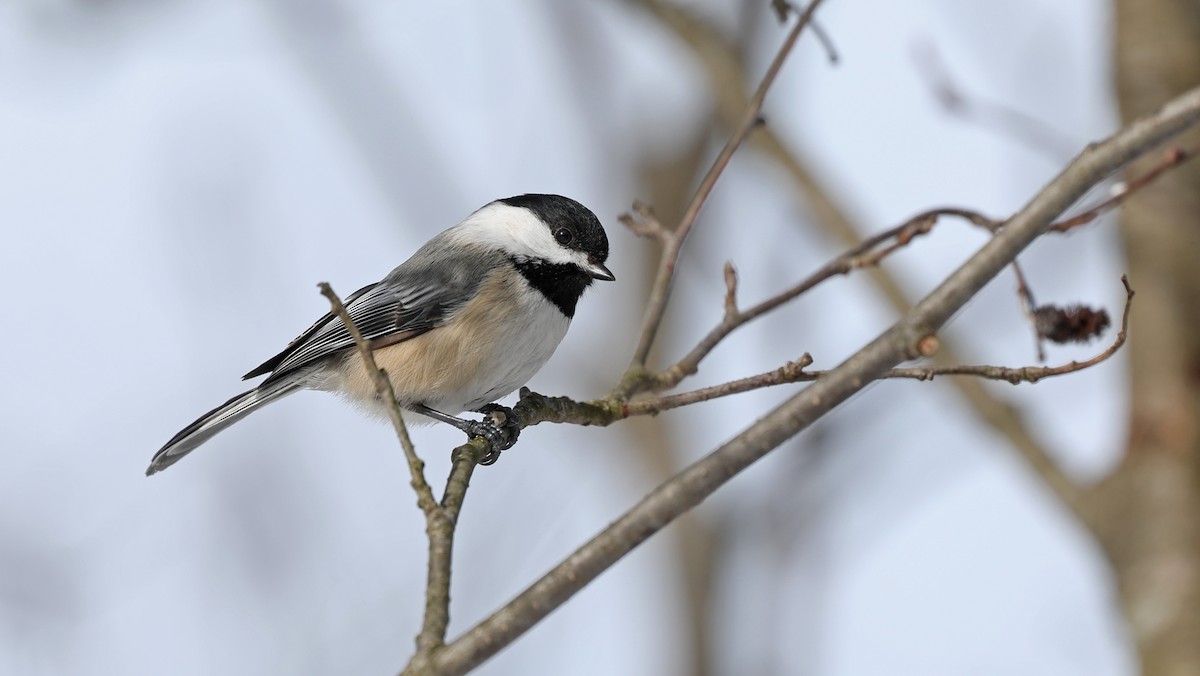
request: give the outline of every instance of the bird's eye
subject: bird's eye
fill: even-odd
[[[565,246],[569,244],[573,239],[573,234],[568,228],[559,228],[554,233],[554,237],[559,244]]]

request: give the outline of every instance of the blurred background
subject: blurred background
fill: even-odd
[[[674,3],[617,0],[410,4],[367,0],[104,0],[11,0],[0,5],[0,277],[7,295],[0,415],[0,674],[381,674],[400,670],[419,628],[426,558],[424,529],[392,431],[326,395],[302,393],[245,420],[160,477],[142,476],[152,453],[186,423],[244,388],[237,377],[278,350],[328,308],[314,285],[326,279],[343,295],[380,278],[427,239],[490,200],[524,192],[560,192],[588,204],[608,227],[616,282],[590,291],[565,342],[531,387],[583,399],[606,394],[627,364],[657,249],[616,222],[636,197],[653,204],[665,223],[676,218],[785,33],[765,0]],[[1039,302],[1103,305],[1119,317],[1125,271],[1138,291],[1130,344],[1113,361],[1035,386],[943,381],[879,383],[752,468],[620,563],[478,672],[485,674],[1200,674],[1200,500],[1196,419],[1200,339],[1196,170],[1184,167],[1135,197],[1122,215],[1037,244],[1021,258]],[[1003,217],[1018,209],[1083,146],[1200,81],[1200,11],[1187,0],[829,2],[817,15],[840,56],[835,66],[811,33],[803,37],[765,106],[766,121],[722,178],[685,251],[655,364],[674,361],[721,317],[724,260],[738,265],[744,304],[792,284],[859,238],[931,207],[956,205]],[[541,425],[472,482],[457,538],[451,638],[497,608],[651,489],[803,386],[782,386],[602,429]],[[808,351],[826,369],[859,348],[982,244],[986,234],[948,222],[874,272],[835,280],[732,336],[684,387],[689,389],[769,370]],[[1035,364],[1034,341],[1006,272],[946,330],[944,355],[970,363]],[[440,488],[459,432],[423,427],[414,438]],[[1088,358],[1103,346],[1051,347],[1048,363]]]

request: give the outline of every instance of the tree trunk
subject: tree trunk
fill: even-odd
[[[1200,160],[1173,171],[1125,204],[1121,215],[1131,283],[1137,291],[1128,353],[1131,366],[1131,422],[1126,456],[1117,470],[1092,493],[1092,525],[1110,557],[1145,674],[1171,676],[1200,675],[1200,427],[1197,422],[1200,415],[1200,164]],[[1200,82],[1200,3],[1196,0],[1116,0],[1115,76],[1121,116],[1125,122],[1152,110],[1172,96]],[[1200,134],[1193,132],[1178,140],[1181,147],[1198,148]],[[1162,158],[1151,157],[1130,169],[1133,176]]]

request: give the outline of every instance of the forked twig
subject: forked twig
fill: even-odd
[[[727,167],[735,152],[752,130],[760,124],[760,116],[765,98],[792,49],[822,0],[813,0],[802,12],[769,66],[732,135],[703,178],[677,226],[671,232],[659,227],[657,234],[664,247],[643,317],[637,345],[624,382],[636,380],[645,369],[649,353],[654,343],[664,315],[680,251],[716,183]]]
[[[418,497],[418,505],[425,516],[429,545],[425,607],[422,628],[416,639],[417,650],[410,663],[410,668],[429,664],[436,650],[443,646],[449,621],[449,594],[451,577],[453,540],[458,517],[473,470],[484,452],[482,440],[470,442],[456,449],[452,455],[453,465],[441,503],[437,502],[424,475],[424,463],[417,455],[403,419],[403,415],[387,373],[376,364],[369,343],[364,338],[340,299],[328,283],[321,282],[319,288],[352,336],[379,398],[387,404],[387,410],[403,449],[411,474],[411,483]]]

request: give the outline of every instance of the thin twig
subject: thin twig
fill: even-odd
[[[1123,275],[1121,280],[1126,292],[1126,297],[1121,328],[1108,348],[1090,359],[1080,362],[1074,361],[1055,367],[1031,366],[1017,368],[986,365],[972,365],[896,368],[887,373],[883,378],[913,378],[921,380],[931,380],[938,376],[974,376],[992,380],[1002,380],[1012,384],[1027,383],[1035,383],[1047,378],[1078,372],[1104,362],[1121,349],[1127,340],[1132,303],[1135,293],[1128,281],[1127,277]]]
[[[817,381],[830,373],[824,370],[804,370],[814,362],[807,352],[800,358],[768,372],[679,394],[641,398],[626,402],[605,399],[581,402],[563,398],[551,398],[524,390],[521,397],[523,417],[529,426],[545,422],[604,426],[633,417],[654,415],[685,406],[774,386]],[[1053,367],[1038,366],[1010,367],[991,365],[934,365],[919,367],[893,368],[881,375],[879,379],[909,379],[927,381],[946,376],[974,377],[1011,383],[1036,383],[1047,378],[1078,372],[1104,362],[1116,353],[1127,340],[1128,324],[1134,293],[1126,278],[1121,277],[1127,293],[1121,328],[1108,348],[1088,360],[1071,362]]]
[[[1018,262],[1014,260],[1011,266],[1017,281],[1017,294],[1021,304],[1022,312],[1025,316],[1029,325],[1033,328],[1036,354],[1039,362],[1045,362],[1044,337],[1035,316],[1036,304],[1033,294],[1026,277]]]
[[[1118,206],[1131,195],[1150,184],[1164,173],[1187,162],[1200,153],[1200,145],[1189,149],[1172,146],[1166,150],[1160,163],[1143,174],[1125,183],[1119,185],[1119,189],[1103,201],[1072,217],[1056,222],[1049,230],[1057,232],[1065,232],[1071,229],[1091,222],[1104,213]]]
[[[630,402],[620,409],[624,418],[646,415],[653,415],[673,409],[732,395],[773,386],[816,379],[802,370],[813,362],[812,357],[806,353],[799,359],[768,372],[712,386],[673,395],[640,399]]]
[[[674,387],[687,377],[696,373],[702,360],[733,331],[805,293],[828,279],[859,269],[876,266],[887,256],[906,246],[918,237],[929,233],[941,216],[955,216],[985,228],[996,222],[970,210],[958,208],[937,208],[918,214],[902,224],[872,236],[829,262],[799,282],[745,310],[730,312],[728,304],[722,321],[706,334],[690,352],[677,362],[652,377],[643,379],[635,391],[662,390]]]
[[[677,261],[683,245],[708,197],[737,149],[752,130],[760,125],[760,115],[765,98],[793,47],[822,0],[814,0],[805,8],[769,66],[734,132],[702,180],[676,228],[667,236],[662,238],[664,246],[657,274],[651,288],[638,340],[626,379],[635,378],[643,371],[663,318]]]
[[[671,238],[672,234],[657,218],[651,206],[636,199],[632,206],[633,214],[626,213],[619,216],[618,220],[637,236],[665,241]]]
[[[840,59],[832,39],[822,27],[819,22],[811,21],[811,30],[826,51],[827,57],[831,64],[837,64]],[[780,24],[785,24],[796,9],[789,0],[770,0],[770,6]]]
[[[1007,382],[1011,384],[1036,383],[1047,378],[1078,372],[1104,362],[1116,353],[1127,340],[1129,319],[1134,292],[1124,275],[1121,279],[1127,294],[1121,328],[1110,345],[1104,351],[1085,361],[1073,361],[1054,367],[1037,366],[1011,367],[988,365],[936,365],[921,367],[893,368],[881,375],[879,379],[910,379],[929,381],[941,376],[967,376]],[[818,381],[830,373],[822,370],[808,371],[803,369],[813,362],[807,353],[799,359],[769,372],[684,393],[636,400],[623,407],[625,417],[656,414],[679,407],[763,388],[792,383]]]
[[[355,342],[358,351],[364,363],[364,368],[372,380],[377,395],[387,408],[388,414],[404,452],[411,473],[411,484],[418,497],[418,505],[427,516],[436,509],[437,505],[430,487],[424,476],[424,463],[419,457],[416,452],[405,423],[390,380],[385,371],[377,366],[368,343],[363,337],[338,296],[327,282],[322,282],[318,285],[321,292],[330,302],[334,312],[348,329]]]

